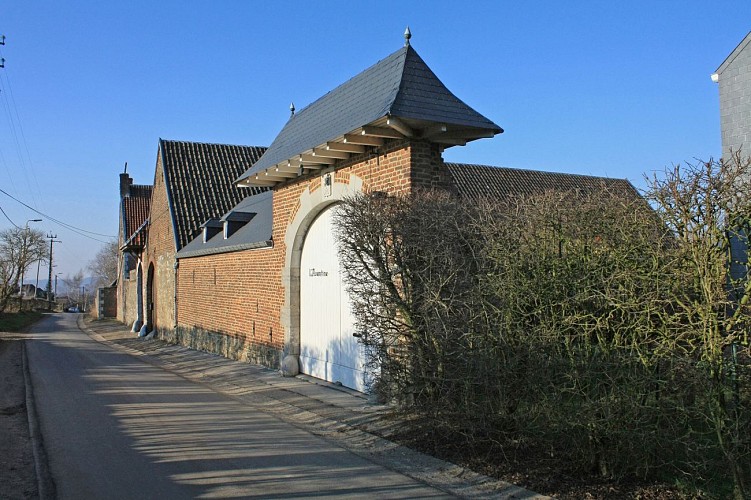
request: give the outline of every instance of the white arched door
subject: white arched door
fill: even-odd
[[[315,219],[306,236],[302,250],[300,272],[300,360],[301,372],[334,383],[338,382],[347,387],[361,391],[365,391],[363,348],[353,335],[355,322],[351,310],[350,298],[346,290],[339,262],[333,222],[334,206],[326,209]]]

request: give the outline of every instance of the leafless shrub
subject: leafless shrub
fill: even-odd
[[[731,483],[738,497],[745,495],[751,469],[751,400],[747,302],[751,291],[741,254],[730,249],[744,243],[751,209],[747,194],[751,168],[737,156],[732,162],[709,162],[677,167],[652,180],[649,196],[653,211],[643,199],[603,188],[594,192],[553,192],[502,201],[484,199],[471,204],[441,193],[423,192],[405,198],[357,196],[344,202],[338,214],[340,248],[359,329],[374,366],[381,367],[374,389],[385,398],[401,402],[405,411],[418,413],[436,442],[449,442],[468,450],[501,452],[514,445],[543,449],[575,469],[615,477],[672,474],[721,491]]]

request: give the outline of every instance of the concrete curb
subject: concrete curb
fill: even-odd
[[[33,455],[35,471],[37,480],[39,498],[43,500],[52,499],[56,498],[56,491],[54,481],[48,467],[48,461],[39,424],[35,403],[26,349],[25,340],[22,345],[22,358],[25,392],[25,396],[26,410]]]

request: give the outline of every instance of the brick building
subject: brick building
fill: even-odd
[[[201,221],[224,213],[248,194],[250,190],[237,188],[232,181],[262,155],[266,148],[259,147],[160,140],[159,144],[153,186],[136,186],[126,172],[120,175],[121,215],[119,236],[120,240],[120,278],[118,282],[118,319],[128,324],[133,324],[135,330],[146,324],[146,331],[172,329],[176,326],[175,304],[177,300],[176,289],[177,262],[174,255],[198,233]],[[266,188],[252,188],[250,192],[261,192]]]
[[[585,190],[607,184],[612,188],[637,194],[629,181],[443,162],[444,149],[501,133],[503,129],[462,102],[445,87],[408,42],[405,46],[296,113],[293,106],[290,118],[270,147],[234,146],[160,140],[153,186],[136,186],[126,173],[120,175],[121,215],[120,227],[121,275],[118,284],[118,319],[139,328],[142,323],[166,340],[281,369],[284,375],[306,374],[362,390],[366,377],[361,349],[352,334],[354,321],[340,271],[333,233],[333,212],[338,201],[353,193],[407,194],[419,188],[440,188],[468,199],[485,196],[498,197],[556,189]]]
[[[306,107],[292,116],[266,152],[232,180],[247,189],[268,188],[267,192],[253,193],[221,213],[201,219],[201,234],[177,247],[174,285],[176,302],[175,329],[157,313],[159,334],[169,340],[278,368],[286,375],[306,374],[362,390],[365,375],[360,347],[352,334],[353,320],[339,268],[331,216],[337,202],[352,193],[405,194],[420,188],[442,188],[463,196],[500,196],[533,190],[582,188],[605,182],[617,189],[635,191],[627,181],[480,166],[445,163],[441,155],[446,148],[502,133],[502,129],[455,97],[408,44]],[[157,214],[157,184],[151,210]],[[155,238],[156,225],[152,221],[149,238]]]
[[[126,169],[120,176],[120,206],[118,238],[118,274],[116,290],[116,316],[118,320],[133,326],[136,331],[140,328],[143,320],[142,301],[141,295],[142,287],[142,268],[141,259],[146,240],[146,227],[148,219],[152,190],[152,186],[146,185],[134,185],[133,180],[127,173],[127,164]]]

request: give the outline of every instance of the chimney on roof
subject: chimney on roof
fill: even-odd
[[[130,187],[133,183],[133,180],[126,171],[120,174],[120,194],[121,198],[130,197]]]

